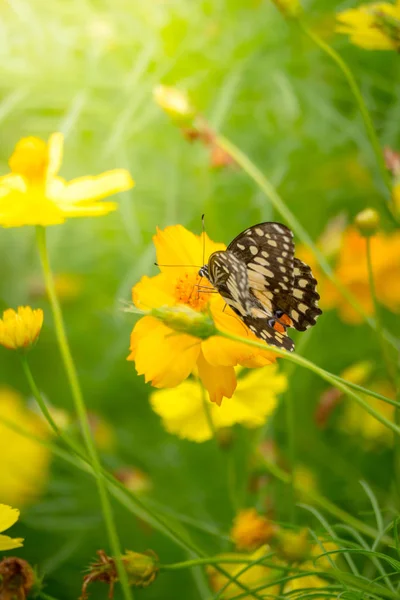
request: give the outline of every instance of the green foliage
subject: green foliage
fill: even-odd
[[[192,101],[216,129],[228,137],[265,172],[303,227],[316,240],[331,218],[343,212],[349,222],[366,206],[380,210],[386,191],[352,94],[338,68],[292,23],[286,23],[271,3],[239,0],[153,2],[53,0],[20,0],[2,4],[0,30],[0,168],[6,174],[8,157],[20,137],[62,131],[67,139],[62,174],[66,179],[118,167],[129,168],[137,187],[119,198],[119,211],[101,219],[73,220],[47,230],[53,272],[78,275],[81,287],[80,296],[62,305],[70,342],[88,409],[102,415],[116,433],[116,450],[101,453],[103,465],[112,471],[132,464],[150,475],[153,488],[142,504],[114,489],[114,511],[122,548],[141,552],[151,547],[165,564],[229,551],[229,529],[238,506],[257,505],[262,510],[267,495],[274,508],[274,519],[290,526],[309,526],[317,538],[322,532],[338,542],[342,568],[330,571],[324,588],[315,594],[305,587],[297,598],[336,597],[346,600],[396,598],[399,572],[398,520],[390,527],[400,505],[393,472],[396,455],[392,446],[366,446],[359,437],[349,435],[335,427],[342,405],[325,431],[315,426],[315,406],[327,385],[313,373],[286,364],[290,386],[274,419],[261,433],[235,429],[233,446],[224,454],[213,441],[198,445],[168,435],[147,402],[150,389],[126,359],[134,316],[121,310],[121,301],[129,301],[132,286],[144,275],[156,275],[152,237],[157,226],[181,223],[199,234],[203,212],[211,239],[228,242],[247,225],[279,218],[257,186],[238,168],[211,170],[206,148],[188,143],[152,100],[152,87],[161,82],[187,90]],[[93,477],[57,447],[45,496],[25,510],[15,531],[27,540],[19,555],[34,564],[44,579],[44,592],[59,600],[79,597],[82,573],[99,548],[109,549]],[[42,278],[32,227],[0,230],[0,308],[28,304],[45,307],[45,326],[29,362],[41,391],[54,406],[73,412],[70,394],[56,344],[50,308],[44,296],[36,296]],[[291,524],[288,485],[271,476],[267,488],[257,493],[247,486],[251,459],[257,441],[272,433],[285,460],[290,460],[284,406],[290,394],[293,401],[296,461],[314,472],[320,494],[377,531],[373,541],[325,512],[324,518],[297,507]],[[396,56],[365,52],[334,36],[329,40],[353,68],[383,145],[397,146],[399,136],[400,100]],[[358,360],[372,360],[380,377],[385,368],[377,340],[368,325],[346,326],[333,311],[325,313],[314,330],[296,337],[303,355],[334,374]],[[212,598],[202,570],[165,570],[150,587],[135,591],[135,597],[144,600],[193,600]],[[29,399],[30,393],[15,355],[1,350],[0,383],[13,386]],[[314,30],[331,30],[337,4],[327,0],[307,3],[308,20]],[[400,334],[398,318],[385,311],[383,324],[395,335]],[[92,598],[106,598],[106,588],[94,583]],[[393,536],[393,545],[380,542],[384,536]],[[115,599],[123,598],[117,585]],[[295,491],[295,502],[304,500]]]

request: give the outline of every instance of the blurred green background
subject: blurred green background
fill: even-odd
[[[150,389],[126,359],[133,317],[121,311],[121,300],[130,300],[131,287],[143,276],[157,273],[152,238],[156,227],[180,223],[199,234],[204,213],[210,238],[227,243],[245,227],[261,221],[280,218],[251,180],[238,169],[211,169],[206,148],[188,143],[152,100],[152,90],[159,82],[184,89],[209,122],[246,152],[270,178],[302,225],[316,240],[331,219],[343,212],[349,220],[365,206],[379,206],[379,196],[384,192],[369,142],[349,88],[334,64],[266,1],[83,1],[10,0],[0,5],[0,174],[8,172],[7,160],[19,138],[33,134],[46,139],[53,130],[65,133],[65,154],[61,175],[68,179],[117,167],[129,168],[137,187],[119,197],[119,211],[101,219],[77,219],[48,229],[53,271],[78,277],[79,294],[63,304],[68,333],[88,407],[104,418],[114,430],[116,448],[103,454],[104,463],[112,469],[133,465],[148,473],[153,486],[149,502],[196,520],[218,534],[205,534],[188,524],[191,537],[210,555],[230,547],[226,538],[234,513],[226,485],[226,457],[217,460],[215,443],[194,444],[167,434],[147,403]],[[23,508],[20,524],[12,530],[26,538],[25,547],[17,554],[26,558],[45,575],[46,591],[60,600],[78,598],[83,568],[107,542],[93,480],[54,458],[45,494],[34,505]],[[359,439],[330,428],[324,432],[315,427],[314,408],[326,385],[313,375],[297,368],[289,374],[290,392],[295,399],[297,460],[314,471],[320,491],[349,511],[369,520],[370,505],[358,482],[367,479],[381,500],[386,497],[390,486],[392,453],[390,447],[365,448]],[[57,348],[50,309],[41,290],[41,278],[33,227],[0,231],[0,295],[2,307],[30,304],[44,308],[46,325],[30,361],[41,390],[53,405],[72,411],[71,398]],[[399,142],[400,106],[399,63],[386,53],[361,51],[334,34],[334,13],[353,4],[326,0],[306,4],[308,24],[338,49],[354,70],[383,143],[395,147]],[[308,336],[303,354],[334,373],[366,357],[382,369],[379,347],[370,328],[342,324],[335,312],[328,312]],[[140,551],[152,548],[165,563],[186,559],[184,551],[116,504],[115,509],[122,547]],[[136,591],[136,598],[164,600],[201,598],[201,583],[187,571],[164,574],[151,587]],[[233,450],[237,482],[244,505],[256,502],[241,474],[248,459],[253,433],[236,428]],[[29,391],[15,354],[2,350],[0,365],[0,383],[12,386],[28,398]],[[271,480],[267,486],[280,520],[289,520],[285,489]],[[273,434],[283,455],[287,452],[283,407],[266,429]],[[92,589],[92,598],[106,598],[107,590],[96,584]],[[316,524],[306,512],[298,512],[298,521]],[[395,328],[395,318],[385,314],[388,327]]]

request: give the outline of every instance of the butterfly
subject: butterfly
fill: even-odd
[[[243,322],[255,335],[267,343],[290,351],[294,351],[294,342],[287,335],[287,328],[292,327],[299,331],[304,331],[316,324],[316,319],[322,312],[318,305],[319,295],[316,290],[317,282],[313,276],[309,266],[294,256],[295,249],[292,231],[283,224],[272,222],[265,222],[253,226],[240,233],[229,245],[225,251],[218,251],[211,254],[207,263],[199,271],[199,275],[206,278]]]

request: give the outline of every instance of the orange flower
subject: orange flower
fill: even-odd
[[[368,315],[373,315],[373,306],[369,283],[367,263],[366,240],[354,227],[349,227],[340,235],[338,248],[335,253],[335,265],[334,272],[336,277],[352,294]],[[379,302],[393,312],[400,313],[400,231],[390,234],[380,233],[370,238],[372,265],[377,297]],[[299,252],[299,257],[310,265],[319,282],[322,308],[327,310],[336,308],[342,320],[348,323],[357,324],[363,322],[363,317],[350,304],[333,283],[323,275],[315,259],[307,249],[303,248]],[[321,238],[319,245],[322,251],[326,250]]]
[[[268,519],[258,513],[255,508],[243,509],[236,515],[231,532],[231,538],[234,542],[237,550],[247,550],[251,551],[256,549],[270,540],[274,535],[276,531],[276,526],[271,523]]]
[[[275,355],[267,349],[262,350],[216,336],[203,340],[184,333],[177,333],[152,316],[145,316],[137,322],[132,332],[129,360],[135,361],[137,373],[144,375],[147,382],[158,388],[175,387],[194,372],[199,377],[210,396],[211,401],[221,404],[223,397],[232,397],[236,387],[236,377],[234,367],[239,364],[249,368],[263,366],[275,361]],[[179,224],[157,232],[153,239],[156,247],[157,261],[160,265],[179,265],[170,267],[160,266],[161,273],[151,278],[145,276],[133,289],[133,299],[135,306],[146,311],[164,306],[186,306],[198,312],[210,311],[218,329],[243,337],[259,341],[224,302],[221,296],[213,291],[206,281],[201,282],[207,289],[198,286],[201,278],[198,274],[203,254],[203,241],[205,245],[205,261],[213,251],[226,249],[224,245],[212,242],[206,235],[196,236]]]

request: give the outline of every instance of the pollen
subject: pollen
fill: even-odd
[[[177,304],[183,304],[190,307],[195,310],[202,311],[206,309],[210,300],[210,293],[212,293],[213,289],[204,278],[201,278],[198,274],[185,272],[185,274],[177,279],[175,290],[175,296]]]

